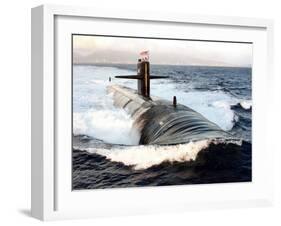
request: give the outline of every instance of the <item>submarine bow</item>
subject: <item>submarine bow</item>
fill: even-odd
[[[139,144],[154,144],[163,145],[187,143],[193,141],[208,139],[232,140],[234,139],[231,134],[223,130],[217,125],[207,119],[199,113],[184,105],[179,104],[175,105],[172,101],[164,100],[157,97],[151,97],[147,98],[141,95],[140,96],[136,90],[126,87],[117,85],[110,85],[107,89],[109,93],[112,93],[115,107],[123,108],[127,113],[129,113],[134,120],[133,127],[139,131],[140,135],[140,139]]]

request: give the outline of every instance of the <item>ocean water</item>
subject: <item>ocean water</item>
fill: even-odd
[[[73,189],[88,189],[103,188],[172,185],[235,182],[251,181],[252,173],[251,153],[252,147],[251,143],[252,111],[251,86],[251,69],[247,68],[159,65],[151,65],[151,75],[168,75],[168,79],[151,80],[151,95],[170,100],[176,95],[178,103],[183,104],[193,109],[235,136],[241,141],[234,143],[213,142],[209,140],[205,140],[170,146],[146,145],[138,145],[140,134],[132,129],[133,121],[125,110],[114,107],[112,96],[106,92],[106,87],[110,84],[118,84],[136,89],[138,83],[134,80],[114,79],[115,75],[129,75],[136,74],[136,65],[73,65],[73,157],[72,161],[73,169]]]

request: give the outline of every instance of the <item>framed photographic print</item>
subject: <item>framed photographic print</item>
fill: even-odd
[[[272,170],[272,154],[266,139],[266,126],[268,99],[272,82],[272,21],[261,19],[183,15],[167,13],[159,14],[139,12],[127,12],[46,5],[32,9],[32,216],[44,220],[179,211],[191,209],[218,208],[268,205],[272,204],[272,180],[269,176]]]

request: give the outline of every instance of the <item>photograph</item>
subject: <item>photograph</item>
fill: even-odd
[[[202,40],[174,38],[117,36],[90,34],[72,34],[72,76],[72,190],[78,190],[180,185],[223,183],[239,183],[252,181],[252,77],[253,43],[218,40]]]

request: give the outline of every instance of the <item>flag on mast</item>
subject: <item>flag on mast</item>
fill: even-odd
[[[149,61],[149,51],[148,50],[140,52],[140,57],[142,61]]]

